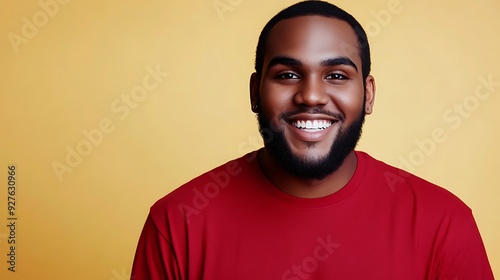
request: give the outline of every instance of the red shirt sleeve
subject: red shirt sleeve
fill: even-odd
[[[169,280],[180,279],[178,265],[169,240],[159,231],[150,214],[148,216],[141,234],[135,256],[132,269],[131,280]]]
[[[437,262],[437,280],[493,280],[494,278],[480,234],[470,209],[466,215],[461,215],[448,224],[438,235],[445,236],[441,248],[438,248]]]

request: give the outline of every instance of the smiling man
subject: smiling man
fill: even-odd
[[[294,5],[280,12],[267,23],[258,40],[255,69],[250,80],[251,110],[256,113],[265,148],[229,162],[192,180],[161,199],[152,206],[139,241],[132,273],[133,279],[358,279],[489,280],[493,277],[482,241],[470,209],[451,193],[424,180],[376,160],[365,153],[354,150],[359,139],[365,115],[372,113],[375,94],[375,81],[370,74],[370,53],[366,35],[359,23],[350,15],[336,6],[320,1],[306,1]]]
[[[295,17],[281,21],[264,29],[257,52],[256,72],[251,76],[251,96],[254,112],[258,113],[258,118],[261,129],[272,129],[274,140],[268,142],[261,156],[261,165],[268,178],[285,192],[301,197],[320,197],[336,192],[350,180],[356,168],[357,161],[354,149],[360,136],[365,114],[371,113],[374,99],[375,89],[374,79],[369,74],[369,53],[361,54],[368,59],[367,65],[363,65],[360,52],[347,47],[360,45],[359,41],[366,42],[366,35],[362,34],[361,27],[352,18],[351,22],[359,32],[359,37],[348,22],[340,19],[316,15]],[[319,2],[302,5],[307,6],[325,5]],[[302,9],[298,6],[290,10]]]

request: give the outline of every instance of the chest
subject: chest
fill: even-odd
[[[418,230],[418,221],[412,220],[410,215],[395,215],[388,211],[365,211],[349,212],[345,209],[339,208],[334,211],[292,211],[274,212],[258,211],[250,215],[236,211],[223,215],[218,215],[219,219],[215,221],[207,220],[203,235],[196,234],[190,239],[188,265],[203,279],[365,279],[424,279],[427,272],[427,262],[430,252],[422,245]]]

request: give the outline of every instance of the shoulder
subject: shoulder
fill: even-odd
[[[375,187],[380,193],[384,188],[389,190],[384,196],[383,203],[389,205],[391,219],[398,220],[399,231],[405,223],[410,225],[410,232],[414,234],[420,255],[428,256],[427,262],[429,274],[435,279],[457,279],[454,275],[462,275],[463,279],[493,279],[488,261],[480,235],[471,210],[462,200],[446,189],[407,172],[372,158],[366,154],[360,152],[360,157],[365,157],[366,163],[365,181],[370,182],[369,178],[373,179],[381,187]]]
[[[424,179],[401,169],[387,164],[379,160],[375,159],[369,155],[363,152],[357,152],[357,155],[364,158],[366,162],[365,178],[370,178],[370,181],[377,182],[377,185],[382,186],[389,190],[390,196],[405,203],[410,203],[416,207],[418,206],[423,212],[429,211],[429,214],[436,213],[450,213],[463,215],[467,216],[471,215],[471,210],[461,199],[448,190]]]
[[[211,199],[218,197],[222,194],[226,193],[225,189],[232,185],[239,185],[246,181],[247,178],[252,176],[249,173],[253,172],[254,161],[256,152],[252,152],[244,156],[230,161],[200,175],[182,185],[160,199],[151,207],[150,212],[153,220],[158,220],[167,218],[171,220],[180,214],[185,218],[185,210],[198,211],[206,207]]]

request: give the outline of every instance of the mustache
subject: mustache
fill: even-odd
[[[345,116],[343,113],[339,112],[334,112],[321,108],[307,108],[305,107],[298,110],[290,112],[285,112],[281,114],[280,113],[280,118],[285,119],[287,119],[295,115],[307,113],[305,114],[318,114],[330,116],[341,121],[345,121]]]

